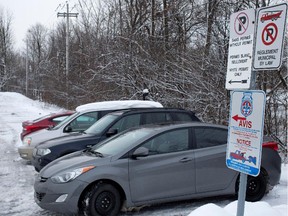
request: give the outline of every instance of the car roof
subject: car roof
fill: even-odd
[[[70,115],[74,113],[75,113],[75,111],[67,110],[63,111],[61,111],[57,113],[51,113],[50,112],[49,117],[54,117],[66,115]]]
[[[162,111],[169,112],[181,112],[190,113],[194,115],[196,114],[193,111],[187,110],[180,108],[166,108],[162,107],[164,108],[135,108],[120,110],[108,113],[114,115],[119,115],[135,113],[159,112],[164,112]]]
[[[80,112],[88,110],[100,111],[109,110],[116,110],[134,108],[149,108],[147,107],[160,108],[164,106],[161,103],[153,101],[141,100],[118,100],[116,101],[106,101],[91,103],[86,104],[78,106],[76,109],[76,111]]]
[[[151,128],[151,131],[165,131],[171,129],[175,129],[189,127],[214,127],[221,128],[227,130],[228,130],[228,127],[224,125],[215,124],[209,123],[200,122],[196,121],[192,121],[194,122],[180,122],[182,123],[176,122],[161,123],[142,125],[137,127],[131,128],[131,130],[136,129],[136,130],[147,129]]]
[[[162,123],[150,124],[142,125],[130,128],[118,134],[120,134],[125,133],[129,131],[140,130],[149,130],[149,133],[147,133],[147,137],[151,137],[155,135],[155,134],[159,134],[165,131],[190,127],[212,127],[221,129],[228,130],[228,127],[223,125],[208,123],[207,123],[195,121],[193,122],[180,122],[182,123],[176,122],[170,122]]]

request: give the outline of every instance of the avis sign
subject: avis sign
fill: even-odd
[[[258,175],[260,170],[261,160],[262,146],[263,132],[264,114],[265,108],[266,96],[264,92],[259,90],[249,90],[245,91],[233,91],[231,95],[230,108],[229,126],[228,133],[228,142],[226,154],[226,164],[228,168],[247,174],[254,176]]]
[[[283,44],[285,31],[285,26],[287,14],[287,4],[283,3],[275,6],[266,7],[257,9],[257,13],[256,20],[257,24],[256,35],[256,40],[255,47],[253,68],[256,70],[275,69],[279,69],[282,63]]]
[[[227,66],[226,83],[226,89],[248,89],[250,86],[250,81],[252,65],[253,45],[254,33],[254,29],[255,13],[254,9],[250,9],[242,11],[235,13],[233,13],[230,18],[230,31],[229,50]]]

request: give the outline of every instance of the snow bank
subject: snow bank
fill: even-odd
[[[245,202],[244,216],[286,216],[288,215],[284,212],[287,212],[287,206],[283,205],[272,207],[266,202]],[[238,201],[234,201],[223,208],[211,203],[204,205],[198,208],[188,215],[189,216],[205,216],[203,215],[210,216],[236,216],[237,214],[237,205]]]
[[[287,192],[287,178],[288,180],[287,164],[283,164],[282,167],[281,178],[279,184],[272,189],[261,201],[257,202],[245,202],[244,216],[288,216],[288,205],[287,201],[288,197]],[[223,207],[218,206],[212,203],[207,204],[200,207],[191,212],[188,216],[237,216],[237,205],[238,201],[234,201]]]
[[[21,94],[13,92],[0,92],[0,105],[1,111],[2,113],[7,112],[15,113],[12,108],[17,107],[20,109],[15,111],[17,111],[18,115],[20,111],[20,113],[24,119],[25,120],[31,120],[35,119],[44,115],[47,115],[51,113],[58,112],[65,110],[65,109],[59,107],[35,100],[33,100]]]

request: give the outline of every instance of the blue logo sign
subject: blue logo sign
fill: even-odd
[[[243,92],[243,95],[241,105],[241,114],[246,117],[252,114],[253,110],[253,102],[252,93],[250,92]]]

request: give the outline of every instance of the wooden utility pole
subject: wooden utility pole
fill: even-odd
[[[68,95],[68,85],[69,69],[69,18],[72,17],[76,17],[77,19],[78,13],[69,13],[69,5],[67,1],[66,3],[67,11],[62,13],[57,12],[57,17],[62,17],[66,18],[66,90]],[[68,99],[67,100],[68,102]]]

